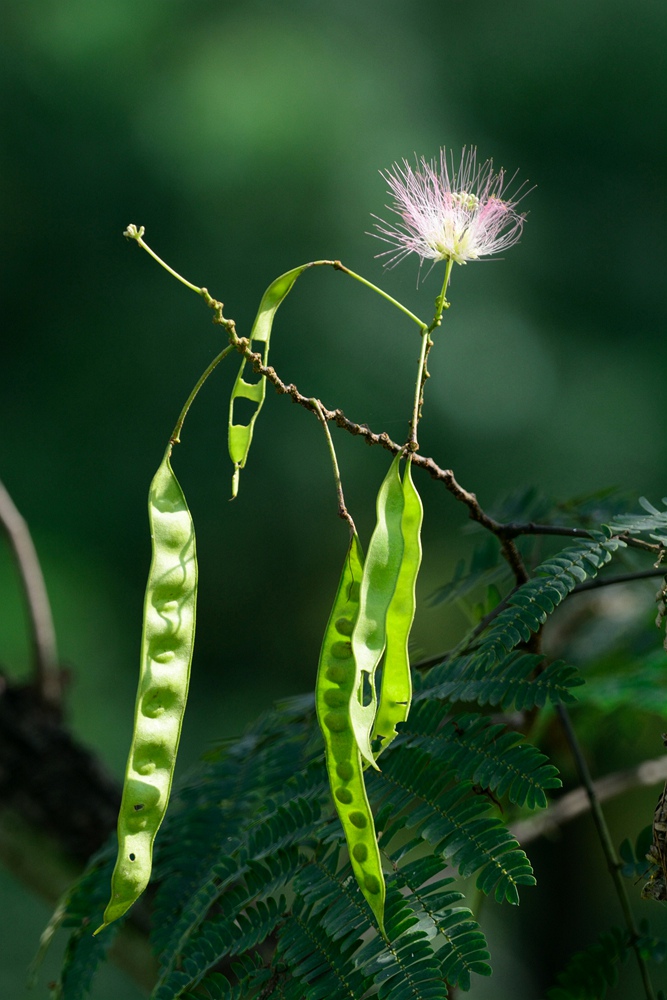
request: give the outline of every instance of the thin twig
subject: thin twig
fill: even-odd
[[[581,786],[565,794],[536,816],[517,821],[508,828],[520,844],[524,845],[554,831],[590,809],[590,800],[586,789]],[[615,772],[593,782],[593,786],[596,797],[600,803],[610,800],[638,787],[651,786],[667,780],[667,754],[660,757],[644,761],[634,767]]]
[[[656,1000],[645,959],[638,945],[639,933],[630,905],[625,885],[620,872],[621,866],[587,763],[575,732],[567,709],[561,703],[555,709],[589,801],[593,819],[624,918],[630,937],[630,943],[635,953],[647,1000]]]
[[[654,567],[648,570],[599,578],[581,583],[574,587],[569,596],[581,593],[590,590],[621,583],[661,576],[665,576],[665,567],[658,569]],[[511,598],[516,591],[516,586],[485,616],[481,619],[470,633],[465,637],[465,647],[470,646],[476,637],[483,632],[492,621],[504,610],[508,607]],[[423,659],[413,664],[413,669],[424,670],[437,665],[457,654],[463,647],[459,646]]]
[[[613,576],[602,577],[587,581],[576,586],[570,594],[575,594],[616,584],[657,577],[664,577],[667,572],[667,567],[658,568],[654,567],[647,570],[626,573]]]
[[[461,487],[451,470],[443,469],[431,458],[414,453],[412,459],[414,465],[425,469],[432,478],[443,483],[448,491],[457,499],[468,507],[470,517],[498,537],[505,557],[509,563],[518,584],[526,582],[529,577],[521,556],[513,540],[502,536],[499,530],[502,526],[487,515],[480,506],[475,495]],[[284,383],[273,367],[264,365],[260,354],[251,350],[249,339],[238,337],[231,321],[225,320],[231,341],[251,364],[256,373],[266,378],[274,387],[279,394],[291,396],[292,401],[317,414],[314,398],[303,395],[294,383]],[[358,424],[346,417],[342,409],[330,410],[317,400],[325,419],[352,434],[361,437],[370,445],[379,445],[394,454],[404,451],[404,446],[392,440],[386,432],[375,434],[366,424]]]
[[[329,410],[317,399],[303,395],[294,384],[282,382],[273,367],[264,365],[260,354],[252,351],[250,339],[238,337],[234,321],[223,316],[223,304],[211,296],[206,288],[194,285],[167,265],[143,240],[144,228],[131,224],[123,235],[134,240],[173,276],[191,290],[197,292],[214,312],[214,322],[226,330],[231,345],[251,363],[255,372],[268,380],[280,394],[289,395],[294,402],[315,413],[318,419],[333,422],[353,435],[362,436],[369,445],[379,445],[396,454],[404,449],[384,432],[376,434],[366,425],[357,424],[346,417],[341,409]],[[528,581],[529,574],[514,539],[520,535],[531,534],[567,535],[574,537],[593,537],[584,529],[526,523],[501,523],[492,518],[483,510],[474,494],[461,487],[450,470],[440,468],[431,458],[413,454],[413,464],[425,469],[436,481],[441,481],[452,495],[467,506],[470,518],[497,537],[504,555],[512,570],[517,586]],[[450,260],[433,322],[428,326],[391,296],[345,266],[338,260],[312,261],[312,265],[327,265],[346,274],[375,291],[401,311],[420,327],[424,338],[415,404],[408,444],[412,452],[417,450],[417,424],[422,401],[424,384],[428,375],[426,363],[431,342],[430,334],[440,323],[443,310],[447,307],[446,292],[451,266]],[[625,534],[615,536],[630,546],[662,554],[662,548]]]
[[[538,524],[533,522],[519,523],[514,522],[503,524],[495,521],[496,528],[495,533],[511,539],[523,535],[547,535],[586,538],[592,538],[596,537],[589,531],[582,528],[558,525],[552,525]],[[612,536],[624,542],[628,546],[660,554],[664,548],[658,543],[648,543],[627,533],[619,533]]]
[[[325,433],[328,448],[333,470],[336,488],[338,503],[338,516],[347,522],[350,530],[351,538],[356,534],[356,528],[353,519],[346,506],[345,502],[340,473],[334,446],[329,429],[327,421],[322,410],[321,405],[317,399],[313,399],[312,401]]]
[[[49,600],[38,556],[27,525],[4,486],[0,480],[0,522],[5,532],[16,563],[22,586],[29,617],[33,652],[33,669],[35,685],[43,702],[60,711],[62,700],[62,679],[59,667],[55,632]]]

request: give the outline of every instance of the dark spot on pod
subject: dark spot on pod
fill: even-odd
[[[350,636],[353,630],[354,624],[351,620],[341,617],[335,623],[335,627],[336,631],[343,635]]]
[[[348,762],[342,762],[337,765],[336,770],[339,777],[344,780],[349,781],[353,776],[354,771],[352,765]]]
[[[349,659],[352,655],[351,643],[348,641],[341,641],[333,644],[330,649],[330,655],[337,659]]]
[[[136,858],[136,856],[134,853],[130,853],[129,856],[129,860],[132,862],[134,862]]]
[[[366,845],[360,843],[355,845],[354,846],[352,852],[353,855],[356,860],[361,863],[367,860],[368,854],[368,850]]]
[[[371,874],[365,875],[364,882],[365,886],[368,891],[373,894],[377,894],[380,893],[380,883],[377,877]]]
[[[330,689],[324,693],[324,702],[331,707],[336,708],[342,707],[349,702],[349,695],[342,690]]]
[[[324,718],[325,725],[333,732],[342,732],[348,728],[348,721],[345,713],[339,712],[329,712]]]
[[[362,812],[354,811],[349,814],[348,819],[356,828],[362,829],[367,826],[367,818]]]
[[[353,795],[348,789],[344,788],[337,788],[334,793],[336,798],[343,804],[351,804],[353,800]]]
[[[147,812],[154,808],[160,800],[161,796],[160,789],[150,784],[135,777],[128,777],[126,784],[126,797],[128,805],[132,804],[132,810],[135,812]],[[141,817],[128,817],[138,819]]]
[[[327,668],[326,673],[327,679],[335,683],[342,684],[350,680],[352,673],[352,664],[345,665],[338,663],[333,663]]]

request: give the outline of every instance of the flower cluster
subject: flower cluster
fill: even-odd
[[[375,236],[390,244],[392,248],[377,256],[390,255],[386,263],[393,266],[411,253],[416,253],[422,262],[427,258],[434,261],[449,260],[462,264],[504,250],[519,240],[526,215],[517,212],[519,188],[513,197],[503,196],[503,190],[506,185],[504,169],[495,174],[491,159],[478,166],[476,148],[463,149],[458,171],[443,146],[439,163],[421,158],[414,170],[406,160],[381,174],[388,183],[395,202],[388,208],[400,217],[400,222],[393,224],[378,219]]]

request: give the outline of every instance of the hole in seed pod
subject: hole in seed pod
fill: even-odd
[[[135,811],[141,811],[144,807],[144,805],[142,804],[135,804],[133,808],[134,808]]]
[[[349,813],[348,819],[354,826],[360,829],[365,828],[367,824],[367,820],[366,816],[362,812],[354,811]]]
[[[335,623],[335,627],[336,631],[343,635],[348,636],[352,635],[353,627],[353,623],[351,620],[341,617]]]
[[[378,894],[380,891],[380,883],[377,877],[369,874],[365,876],[364,881],[365,886],[368,891],[372,894]]]
[[[353,848],[352,853],[354,857],[358,862],[363,862],[367,860],[368,854],[368,850],[365,844],[356,844]]]
[[[366,707],[372,704],[373,700],[373,686],[369,674],[365,671],[363,671],[361,680],[360,691],[360,701],[362,706]]]
[[[348,762],[342,762],[337,765],[336,769],[337,775],[342,779],[348,781],[353,777],[353,769],[352,765]]]
[[[136,856],[134,853],[130,853],[129,856],[129,860],[132,862],[134,862],[136,858]]]
[[[351,804],[353,800],[353,795],[348,789],[344,788],[337,788],[335,791],[335,795],[338,800],[344,804]]]

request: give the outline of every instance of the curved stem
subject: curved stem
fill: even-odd
[[[419,447],[417,435],[418,423],[421,416],[421,410],[423,403],[423,392],[426,379],[428,376],[426,369],[426,358],[432,342],[429,330],[423,329],[421,335],[421,348],[415,387],[415,392],[412,417],[410,424],[410,431],[408,441],[408,447],[410,451],[417,451]]]
[[[428,329],[429,333],[439,326],[441,322],[443,311],[449,307],[449,302],[447,301],[446,294],[453,266],[453,259],[448,259],[447,261],[443,283],[440,294],[436,299],[436,312],[432,321]]]
[[[234,345],[230,344],[216,356],[199,378],[182,409],[177,422],[171,435],[170,440],[171,444],[176,444],[180,443],[180,434],[184,421],[191,406],[196,396],[206,380],[213,371],[222,360],[235,349]]]
[[[326,438],[333,469],[338,501],[338,515],[349,524],[350,532],[353,537],[356,533],[356,528],[353,519],[346,507],[338,463],[333,441],[329,430],[328,423],[323,411],[320,401],[313,397],[310,401],[323,427]]]
[[[619,901],[630,938],[630,943],[635,953],[647,1000],[655,1000],[655,998],[646,963],[637,944],[639,933],[631,910],[627,892],[620,873],[621,867],[587,763],[575,732],[567,709],[562,705],[557,705],[555,710],[558,715],[568,744],[589,800],[593,819]]]
[[[131,223],[125,231],[123,235],[130,239],[134,239],[140,247],[144,250],[170,274],[186,287],[205,298],[205,289],[199,287],[188,281],[171,267],[153,251],[143,239],[145,228],[142,226],[138,227]]]
[[[420,356],[415,387],[415,392],[412,417],[410,425],[410,432],[407,444],[409,451],[415,452],[419,449],[417,434],[418,424],[420,419],[423,403],[425,383],[429,376],[427,368],[427,360],[430,348],[434,345],[430,335],[434,329],[441,324],[443,311],[450,306],[446,298],[446,293],[454,261],[450,259],[447,263],[441,292],[436,299],[436,310],[433,320],[428,328],[423,328],[421,332],[422,340]]]
[[[400,311],[418,325],[422,330],[426,330],[427,325],[420,319],[397,300],[369,281],[351,270],[345,266],[339,261],[333,261],[333,266],[336,270],[340,270],[375,292],[393,305]]]
[[[0,524],[4,529],[19,572],[30,621],[33,652],[33,667],[36,687],[43,701],[59,710],[62,698],[62,681],[58,661],[55,632],[50,604],[38,556],[27,525],[4,486],[0,480]]]

